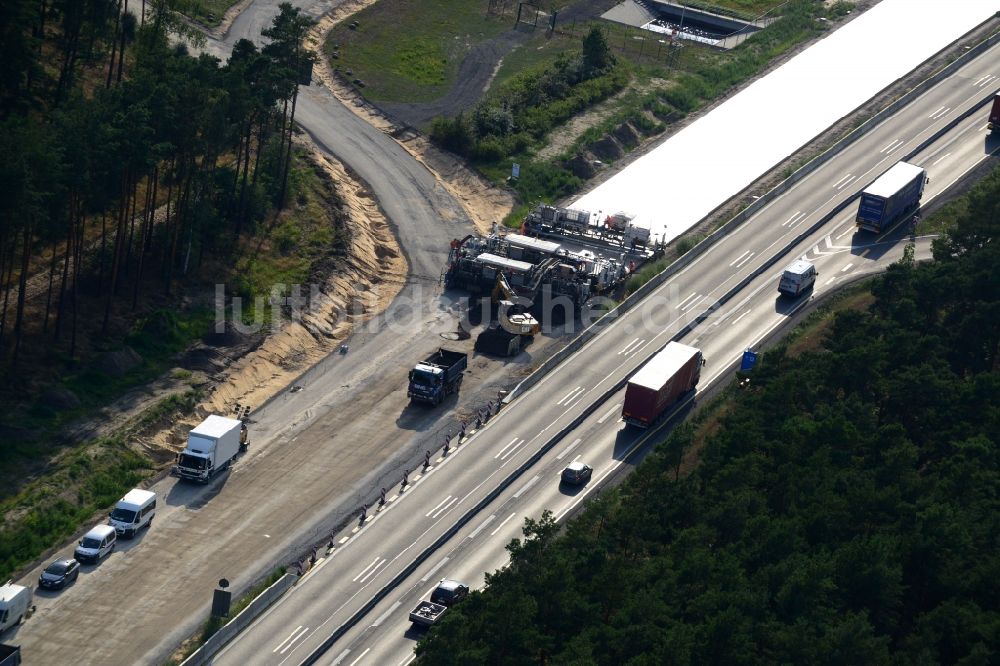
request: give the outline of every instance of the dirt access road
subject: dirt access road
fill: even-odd
[[[397,481],[403,468],[415,468],[425,449],[441,446],[443,435],[525,371],[545,345],[540,343],[509,364],[473,357],[461,395],[432,410],[408,407],[405,392],[405,374],[417,359],[443,343],[438,334],[456,328],[456,304],[437,285],[450,239],[474,231],[468,216],[428,170],[386,134],[365,123],[325,90],[315,86],[301,90],[296,117],[317,145],[337,157],[368,184],[390,222],[410,268],[405,285],[383,316],[373,319],[349,339],[350,353],[327,357],[296,382],[302,390],[284,392],[252,414],[252,449],[226,474],[207,487],[178,484],[168,477],[153,486],[161,502],[152,528],[96,566],[86,566],[80,580],[64,592],[36,594],[37,613],[6,639],[22,645],[27,664],[161,664],[207,617],[212,589],[220,578],[228,578],[237,594],[273,567],[296,560],[377,493],[379,488]],[[221,41],[213,39],[207,47],[223,58],[238,38],[256,39],[277,12],[277,0],[261,0],[247,4]],[[330,7],[324,2],[297,2],[315,16]],[[37,578],[37,568],[21,580],[31,585]],[[472,341],[447,344],[470,350]],[[69,543],[59,554],[72,553]]]

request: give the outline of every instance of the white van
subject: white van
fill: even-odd
[[[132,489],[120,500],[116,504],[110,515],[108,524],[114,528],[118,535],[130,539],[140,530],[150,525],[154,516],[156,507],[156,496],[154,492],[138,489]]]
[[[787,267],[782,274],[779,283],[778,290],[781,295],[796,297],[812,287],[818,274],[813,263],[803,260],[797,260]]]
[[[19,624],[31,605],[32,593],[30,588],[8,582],[0,587],[0,632]]]
[[[117,539],[117,534],[115,528],[109,525],[98,525],[86,533],[75,550],[74,557],[81,563],[87,562],[98,563],[100,559],[114,550]]]

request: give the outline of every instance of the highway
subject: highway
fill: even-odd
[[[96,566],[85,566],[79,582],[63,593],[36,592],[37,613],[7,639],[21,644],[29,663],[160,663],[207,618],[211,590],[219,578],[228,578],[237,593],[269,568],[297,557],[371,496],[371,490],[398,478],[398,472],[463,411],[484,403],[491,387],[510,378],[512,367],[479,359],[459,399],[434,412],[407,410],[403,381],[407,363],[441,342],[436,333],[453,328],[456,310],[448,297],[439,298],[436,282],[449,240],[472,229],[459,208],[434,179],[390,138],[359,120],[324,90],[312,87],[301,92],[297,118],[318,144],[327,148],[367,181],[391,222],[410,265],[410,278],[386,317],[352,337],[350,354],[326,358],[301,379],[304,391],[284,394],[252,414],[250,453],[228,474],[206,488],[162,480],[153,487],[161,500],[154,527]],[[263,652],[298,659],[316,645],[372,591],[437,533],[441,534],[474,500],[468,493],[486,477],[467,461],[476,455],[461,451],[439,470],[459,471],[443,493],[428,482],[446,476],[435,471],[417,482],[416,491],[434,496],[400,503],[358,533],[363,536],[312,572],[277,609],[304,601],[312,610],[268,614],[256,632]],[[538,402],[521,399],[472,441],[477,449],[496,450],[478,462],[513,469],[550,434],[574,420],[598,393],[635,367],[665,336],[644,333],[641,319],[633,332],[605,333],[576,359],[535,388]],[[657,292],[668,301],[663,313],[690,319],[746,274],[765,254],[815,219],[805,214],[780,235],[758,231],[722,243]],[[255,38],[274,14],[277,2],[254,2],[239,16],[217,52],[221,55],[241,36]],[[818,210],[830,195],[845,196],[855,181],[838,193],[816,186],[816,200],[798,204],[801,211]],[[390,538],[369,537],[369,530],[391,528],[394,513],[399,523]],[[427,502],[418,525],[408,513],[407,503]],[[740,319],[730,332],[737,338],[760,312]],[[332,598],[323,587],[348,584],[349,595]],[[595,367],[603,344],[616,352]],[[277,654],[271,651],[295,629],[298,633]],[[406,533],[415,524],[429,533],[420,539]],[[517,429],[501,442],[498,433],[515,421]],[[903,132],[922,130],[921,118],[915,118]],[[317,14],[326,3],[300,2]],[[35,582],[41,566],[23,577],[28,584]],[[667,326],[671,317],[652,317],[656,326]],[[432,303],[413,315],[411,303]],[[230,650],[233,655],[246,648],[242,639]],[[378,543],[379,561],[366,543]],[[70,555],[73,544],[67,544],[58,554]],[[710,370],[723,361],[709,357]]]
[[[969,108],[979,105],[998,84],[996,47],[929,91],[826,163],[663,284],[654,293],[601,332],[446,458],[436,460],[427,474],[411,475],[412,486],[400,495],[398,486],[391,489],[388,509],[369,515],[363,525],[340,534],[334,550],[290,592],[217,657],[214,663],[299,663],[322,647],[328,647],[319,663],[406,663],[416,635],[407,627],[406,614],[444,576],[481,585],[483,572],[503,565],[502,545],[518,534],[522,519],[549,507],[562,519],[607,478],[627,468],[630,454],[643,442],[618,421],[622,393],[614,388],[668,341],[699,321],[681,340],[704,349],[708,364],[703,372],[703,386],[726,376],[743,350],[772,334],[803,301],[789,304],[776,300],[777,277],[785,264],[800,256],[815,261],[820,274],[815,292],[820,295],[845,280],[877,271],[901,256],[900,227],[880,241],[854,233],[854,205],[841,210],[790,249],[788,244],[847,201],[885,170]],[[984,108],[912,158],[930,172],[925,204],[998,149],[1000,142],[986,137]],[[569,495],[558,487],[556,475],[566,462],[579,458],[595,467],[595,478],[584,492]],[[761,273],[725,302],[719,302],[746,277]],[[919,256],[928,256],[929,238],[916,240]],[[330,646],[324,644],[343,627],[345,633]],[[788,248],[788,252],[772,266],[772,257]],[[495,498],[490,494],[500,484],[505,489]]]

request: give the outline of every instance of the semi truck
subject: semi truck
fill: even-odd
[[[466,353],[441,348],[415,366],[409,373],[408,397],[413,401],[437,405],[450,394],[458,392],[468,363],[468,357]]]
[[[206,483],[222,471],[226,469],[241,451],[245,451],[248,445],[248,437],[246,425],[240,420],[214,415],[210,415],[201,423],[190,431],[187,446],[178,456],[178,460],[172,471],[173,475],[186,479]]]
[[[905,162],[898,162],[873,182],[862,192],[856,222],[858,230],[870,231],[876,233],[883,232],[899,219],[917,210],[927,181],[926,171],[922,168]]]
[[[988,124],[988,128],[992,134],[1000,132],[1000,92],[997,92],[993,98]]]
[[[648,428],[660,419],[677,401],[683,394],[695,388],[700,378],[700,373],[704,360],[700,350],[671,340],[666,347],[652,358],[634,375],[628,380],[622,411],[622,417],[627,424],[642,428]]]

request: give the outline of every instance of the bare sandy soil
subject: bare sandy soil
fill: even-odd
[[[153,441],[170,448],[175,448],[183,443],[183,434],[207,414],[228,412],[233,404],[260,405],[294,381],[303,371],[328,354],[350,335],[356,326],[386,307],[402,288],[408,272],[408,266],[378,205],[362,183],[351,177],[342,165],[316,149],[311,147],[311,159],[335,183],[344,205],[350,240],[345,260],[321,287],[322,299],[299,321],[291,321],[266,338],[258,348],[232,362],[217,381],[210,395],[186,423],[175,423],[170,430],[159,433]]]

